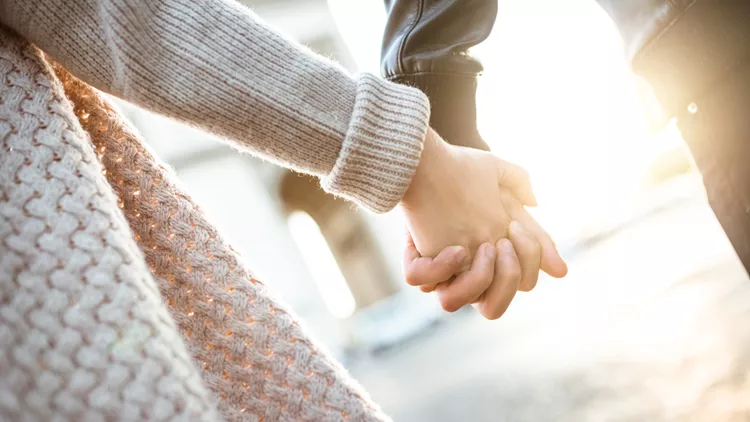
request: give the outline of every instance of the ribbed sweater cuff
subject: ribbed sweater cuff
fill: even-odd
[[[346,198],[375,213],[385,213],[397,205],[406,191],[416,171],[429,122],[430,109],[427,97],[419,90],[385,81],[368,74],[362,74],[358,80],[355,104],[348,130],[337,160],[329,175],[322,180],[322,186],[328,192]]]

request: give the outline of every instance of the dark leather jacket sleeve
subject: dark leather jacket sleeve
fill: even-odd
[[[432,110],[430,124],[445,140],[453,144],[489,150],[488,146],[479,135],[476,124],[476,98],[477,80],[483,69],[480,61],[470,55],[469,49],[485,40],[491,32],[497,13],[497,0],[384,0],[388,12],[381,53],[381,69],[384,77],[392,81],[413,86],[422,90],[430,99]]]
[[[648,82],[660,104],[665,117],[669,118],[683,114],[688,110],[688,106],[721,83],[738,66],[750,58],[750,0],[597,0],[611,18],[620,32],[632,70]]]
[[[632,70],[648,83],[660,106],[651,114],[655,123],[662,125],[670,118],[685,113],[688,106],[726,77],[729,71],[750,58],[750,0],[597,0],[619,29]],[[388,13],[381,54],[383,75],[390,80],[415,86],[427,94],[432,104],[431,126],[447,141],[459,145],[488,149],[476,128],[476,97],[477,79],[483,69],[481,63],[469,54],[469,49],[485,40],[491,31],[497,15],[497,0],[384,0]]]

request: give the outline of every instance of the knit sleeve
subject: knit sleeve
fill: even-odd
[[[327,191],[351,200],[374,212],[386,212],[399,202],[416,170],[429,120],[429,101],[420,91],[366,75],[354,79],[335,63],[316,55],[268,27],[247,8],[231,0],[2,0],[0,4],[0,20],[35,44],[78,77],[96,88],[157,113],[171,117],[221,136],[245,150],[289,168],[318,176]]]

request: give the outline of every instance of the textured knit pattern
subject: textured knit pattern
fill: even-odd
[[[350,199],[375,212],[384,212],[394,207],[403,195],[416,169],[429,118],[429,101],[420,91],[367,76],[354,80],[339,67],[275,33],[246,8],[230,0],[2,0],[0,4],[0,20],[39,47],[86,83],[155,112],[172,117],[225,137],[241,148],[291,168],[318,176],[324,180],[323,186],[332,193]]]
[[[226,420],[387,420],[343,369],[312,342],[292,316],[245,268],[185,193],[175,185],[172,174],[155,160],[133,131],[99,93],[58,67],[60,79],[55,77],[39,52],[21,40],[0,31],[0,131],[3,146],[0,155],[0,331],[0,420],[23,421],[71,420],[171,420],[204,421],[221,420],[215,405]]]
[[[0,32],[0,138],[2,142],[0,158],[0,420],[6,421],[211,420],[216,418],[214,398],[204,383],[180,336],[121,211],[117,208],[117,199],[104,176],[95,152],[51,70],[28,44]]]
[[[122,209],[156,279],[162,295],[188,344],[191,353],[202,368],[205,382],[219,397],[221,411],[230,420],[265,418],[272,420],[380,420],[382,416],[361,390],[346,374],[344,370],[311,341],[292,315],[243,265],[235,253],[221,238],[199,209],[175,183],[173,174],[157,162],[140,141],[133,128],[126,124],[111,104],[89,87],[61,70],[59,74],[83,127],[88,131],[103,163],[107,178],[118,195]]]

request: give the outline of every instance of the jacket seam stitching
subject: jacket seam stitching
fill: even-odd
[[[405,47],[406,42],[408,38],[414,30],[418,24],[423,15],[424,7],[424,0],[419,0],[418,5],[418,9],[417,14],[414,20],[409,29],[406,33],[402,39],[399,47],[398,56],[398,62],[399,69],[402,73],[405,68],[403,61],[403,54]]]

